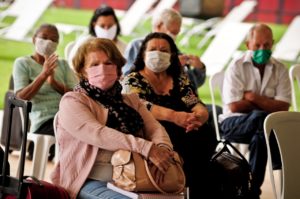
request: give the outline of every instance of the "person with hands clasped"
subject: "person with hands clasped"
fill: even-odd
[[[60,103],[57,122],[57,134],[60,151],[60,159],[51,176],[52,182],[65,188],[69,193],[72,198],[84,199],[95,198],[112,198],[125,199],[129,198],[106,187],[107,183],[112,181],[112,168],[111,159],[113,152],[121,149],[139,153],[155,165],[154,169],[155,179],[158,182],[163,180],[164,175],[172,162],[174,154],[172,145],[169,136],[165,130],[147,109],[145,105],[139,99],[137,94],[121,94],[122,87],[118,80],[121,75],[121,69],[125,62],[120,52],[111,40],[98,38],[90,38],[80,46],[73,60],[74,69],[76,74],[80,81],[73,91],[64,95]]]
[[[26,100],[32,100],[32,110],[30,114],[30,118],[31,124],[30,129],[30,133],[45,134],[54,136],[53,125],[53,119],[58,109],[59,102],[63,94],[72,89],[76,82],[74,74],[70,69],[66,61],[59,59],[57,54],[55,53],[59,40],[59,36],[57,28],[53,25],[49,24],[42,24],[36,31],[33,37],[33,43],[35,47],[35,51],[33,55],[17,58],[14,64],[13,69],[14,91],[17,97]],[[32,159],[33,145],[32,142],[29,146],[29,159]],[[54,146],[51,149],[50,159],[54,158]]]
[[[201,195],[209,194],[212,189],[209,185],[209,160],[213,153],[216,146],[216,141],[214,129],[207,123],[209,115],[205,105],[198,99],[190,82],[186,75],[182,71],[181,65],[178,56],[178,50],[172,38],[168,34],[155,32],[148,34],[142,44],[135,63],[135,70],[122,80],[123,90],[124,93],[137,93],[157,120],[164,126],[168,133],[174,146],[174,150],[177,151],[184,161],[183,168],[185,172],[187,181],[187,185],[190,189],[190,194],[191,198],[199,198],[199,190],[201,187]]]

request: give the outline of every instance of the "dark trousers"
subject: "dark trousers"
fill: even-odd
[[[197,131],[193,131],[186,133],[184,129],[172,123],[163,121],[165,122],[161,122],[166,129],[171,139],[175,151],[177,151],[182,158],[184,163],[183,167],[186,177],[186,184],[190,189],[190,199],[199,199],[203,195],[207,195],[211,194],[214,188],[210,185],[213,184],[210,182],[211,178],[209,171],[210,160],[215,150],[217,144],[214,129],[210,124],[206,123]]]
[[[54,136],[53,120],[53,118],[48,120],[44,123],[34,132],[32,133],[39,134],[50,135]]]
[[[259,110],[255,110],[245,115],[230,117],[224,120],[220,125],[223,137],[224,138],[231,142],[244,143],[249,144],[250,155],[249,159],[249,163],[252,171],[253,183],[253,191],[255,195],[259,196],[261,192],[260,188],[263,183],[266,168],[267,158],[267,152],[264,134],[263,124],[266,117],[268,113]],[[277,169],[281,168],[281,164],[278,146],[275,139],[273,133],[270,139],[270,144],[272,149],[273,167]]]

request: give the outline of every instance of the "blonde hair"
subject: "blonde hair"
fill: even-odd
[[[152,29],[154,30],[158,25],[162,23],[166,26],[167,26],[173,22],[175,21],[180,23],[181,25],[182,17],[180,13],[173,9],[163,9],[158,15],[154,16],[153,15],[152,22]]]
[[[117,66],[118,77],[119,76],[120,78],[121,74],[122,74],[121,69],[126,62],[125,58],[122,55],[118,49],[112,41],[108,39],[100,38],[90,38],[80,46],[77,52],[72,61],[74,68],[75,74],[80,80],[83,76],[83,69],[86,64],[86,58],[89,53],[97,51],[102,51],[108,56],[109,60]]]

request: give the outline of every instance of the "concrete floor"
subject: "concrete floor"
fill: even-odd
[[[265,181],[262,187],[262,192],[261,199],[273,199],[272,190],[272,186],[270,180],[269,172],[267,169],[266,174]],[[15,176],[17,171],[18,160],[19,156],[19,152],[14,152],[9,156],[9,160],[11,167],[11,175]],[[51,181],[50,180],[49,176],[54,167],[55,163],[53,162],[48,162],[46,170],[45,179],[43,180],[49,181]],[[26,159],[24,175],[30,175],[30,173],[32,165],[32,161],[27,160]],[[0,130],[2,130],[2,120],[3,112],[4,111],[0,110]],[[275,176],[278,178],[279,174],[277,172]]]
[[[271,184],[268,170],[267,169],[266,174],[265,181],[262,187],[262,192],[261,199],[273,199],[272,191],[272,187]],[[18,159],[19,157],[19,152],[13,152],[9,157],[9,159],[11,167],[11,175],[16,175]],[[53,169],[55,165],[55,163],[53,162],[48,162],[46,170],[45,179],[43,180],[50,181],[50,177],[49,176]],[[32,166],[32,161],[26,160],[25,167],[25,175],[30,175],[30,171]],[[275,176],[278,175],[277,173]]]

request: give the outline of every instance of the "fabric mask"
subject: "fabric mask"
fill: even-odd
[[[116,37],[117,31],[117,25],[115,24],[108,29],[101,28],[100,26],[96,25],[94,28],[95,33],[98,38],[104,38],[112,40]]]
[[[253,51],[253,56],[252,58],[255,63],[260,64],[266,64],[270,58],[272,53],[272,51],[271,50],[261,49],[262,50],[257,50]]]
[[[156,73],[158,73],[167,70],[167,69],[170,65],[170,57],[171,57],[170,53],[163,52],[157,51],[147,51],[145,55],[145,63],[147,68]]]
[[[111,64],[109,65],[99,64],[101,65],[91,67],[87,69],[86,70],[88,78],[89,83],[94,86],[100,88],[100,89],[105,91],[112,87],[117,79],[118,77],[117,72],[116,65]]]
[[[38,37],[36,37],[35,40],[35,51],[39,54],[45,57],[45,56],[49,56],[55,52],[57,48],[58,43],[54,42],[50,40],[43,39]]]

